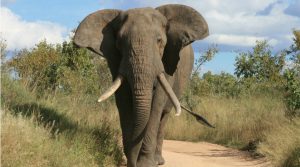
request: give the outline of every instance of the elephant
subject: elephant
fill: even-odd
[[[181,113],[181,106],[178,98],[181,97],[191,74],[194,62],[194,56],[193,49],[191,45],[193,41],[203,39],[209,35],[209,30],[208,25],[203,16],[194,9],[188,6],[176,4],[169,4],[154,8],[137,8],[124,11],[113,9],[106,9],[97,11],[85,17],[76,30],[73,41],[76,46],[86,48],[105,58],[107,61],[113,80],[111,87],[99,98],[99,102],[103,101],[113,94],[115,94],[115,100],[119,114],[122,133],[123,149],[127,162],[127,167],[151,167],[161,165],[165,163],[162,153],[162,149],[164,134],[164,129],[171,109],[175,107],[176,116]]]

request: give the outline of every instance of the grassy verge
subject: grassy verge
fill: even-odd
[[[117,120],[115,109],[105,106],[99,106],[89,101],[91,97],[56,95],[45,98],[37,99],[33,93],[29,92],[21,85],[17,81],[13,81],[4,76],[1,81],[2,85],[1,100],[2,109],[1,138],[2,145],[1,154],[2,154],[1,163],[4,166],[104,166],[117,166],[122,161],[122,152],[119,144],[120,129],[116,129]],[[110,114],[104,113],[109,111]]]
[[[299,118],[294,120],[288,124],[284,124],[275,128],[275,127],[270,131],[266,133],[264,141],[259,145],[258,150],[260,152],[269,157],[273,161],[276,166],[291,167],[299,167],[300,165],[300,120]]]
[[[21,115],[15,116],[11,115],[9,110],[2,114],[2,135],[1,139],[2,145],[2,160],[1,164],[8,167],[27,166],[41,167],[44,166],[97,166],[97,162],[91,153],[89,147],[79,143],[81,142],[90,143],[93,141],[89,141],[88,137],[74,138],[77,140],[69,141],[67,138],[59,136],[53,137],[51,133],[51,128],[45,128],[37,125],[33,117],[30,119],[25,119]]]
[[[300,124],[300,120],[298,119],[291,121],[286,118],[284,113],[285,107],[281,99],[276,97],[272,98],[268,97],[242,97],[238,99],[231,99],[219,97],[207,97],[201,99],[201,101],[194,110],[204,116],[217,127],[213,129],[205,127],[195,121],[191,116],[184,114],[179,117],[172,115],[166,128],[166,138],[178,140],[199,141],[206,141],[220,144],[240,149],[244,149],[258,153],[265,155],[273,162],[275,166],[282,166],[291,162],[292,160],[299,164],[300,158],[299,160]]]

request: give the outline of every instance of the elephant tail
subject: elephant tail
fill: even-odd
[[[181,109],[182,108],[190,114],[195,117],[197,121],[203,125],[211,128],[216,128],[208,122],[205,118],[198,114],[194,112],[193,112],[187,108],[181,105]]]

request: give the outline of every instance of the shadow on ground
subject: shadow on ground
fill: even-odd
[[[33,118],[38,122],[36,123],[41,124],[45,126],[51,126],[51,132],[53,133],[62,132],[68,130],[72,131],[78,129],[78,124],[77,124],[73,122],[63,114],[59,114],[55,109],[39,104],[33,102],[31,103],[19,104],[11,106],[11,110],[14,115],[16,115],[20,114],[25,117]]]

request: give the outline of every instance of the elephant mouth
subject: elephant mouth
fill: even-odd
[[[170,85],[167,80],[164,74],[165,73],[162,73],[158,75],[157,78],[159,82],[162,86],[167,95],[170,99],[175,108],[176,114],[174,115],[179,116],[181,113],[181,106],[179,101]],[[110,87],[99,97],[98,102],[101,102],[107,99],[116,92],[121,85],[124,80],[124,78],[123,76],[119,74],[114,81]]]

